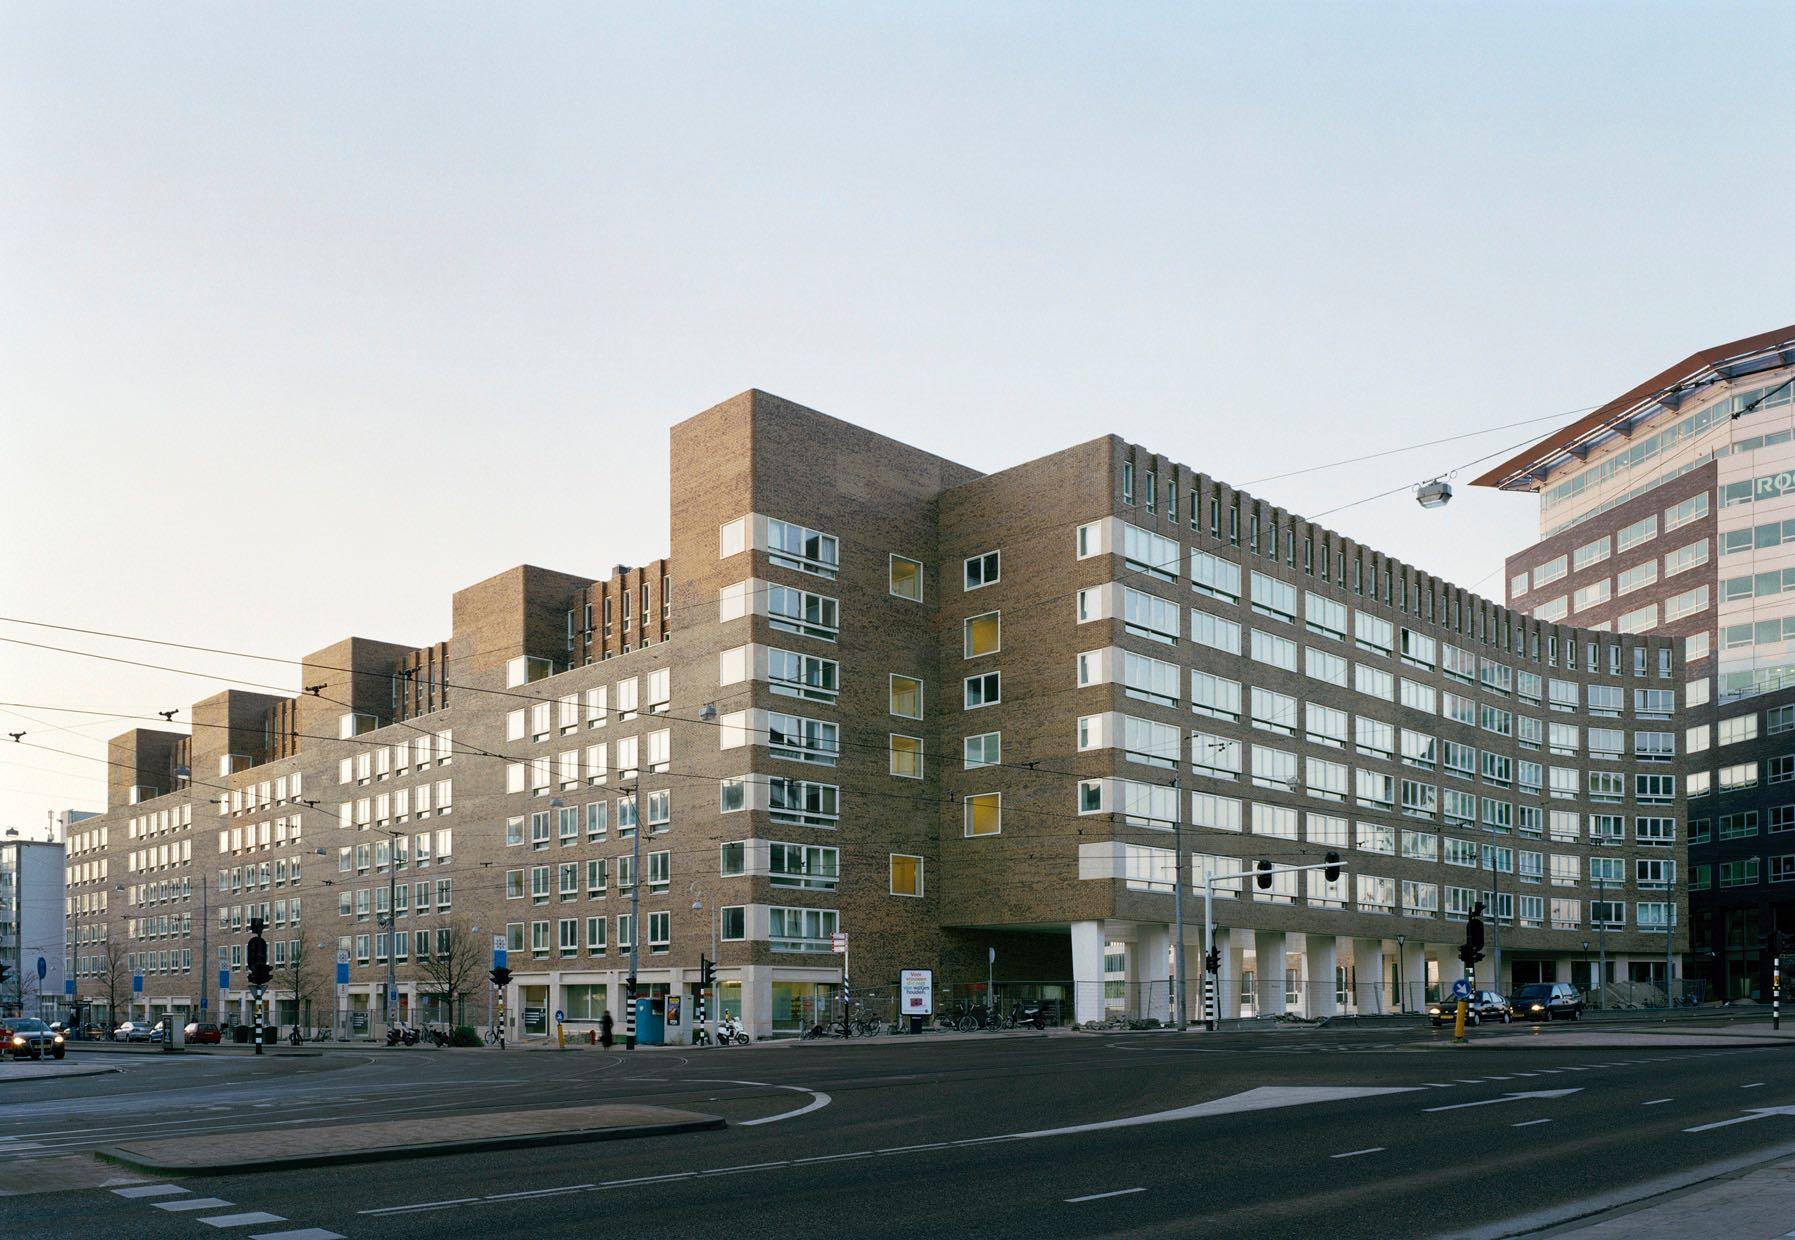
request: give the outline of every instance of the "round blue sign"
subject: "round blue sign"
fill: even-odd
[[[1472,992],[1469,980],[1461,977],[1454,982],[1451,991],[1453,999],[1470,999]]]
[[[565,1022],[565,1014],[563,1009],[556,1009],[554,1016],[555,1022],[558,1024]]]

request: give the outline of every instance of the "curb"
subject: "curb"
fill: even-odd
[[[424,1158],[463,1153],[539,1147],[680,1134],[726,1128],[726,1122],[721,1116],[702,1116],[696,1119],[662,1124],[613,1127],[452,1140],[343,1152],[323,1152],[282,1157],[261,1155],[227,1163],[160,1162],[132,1155],[125,1147],[111,1147],[94,1151],[101,1159],[137,1170],[166,1175],[228,1174]]]
[[[82,1067],[79,1071],[58,1073],[48,1076],[33,1077],[20,1075],[16,1076],[0,1075],[0,1086],[18,1083],[39,1083],[90,1076],[121,1073],[122,1069],[115,1066]]]

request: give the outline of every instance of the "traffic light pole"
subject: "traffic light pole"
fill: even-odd
[[[643,826],[641,810],[640,779],[630,791],[634,812],[632,835],[632,865],[631,869],[629,971],[626,984],[626,1024],[625,1049],[633,1052],[637,1043],[636,1012],[636,999],[638,987],[638,946],[641,935],[639,916],[641,879],[640,868],[640,842]]]
[[[1320,870],[1340,872],[1348,869],[1348,863],[1339,860],[1337,854],[1329,853],[1329,859],[1321,863],[1301,866],[1280,866],[1262,862],[1260,868],[1245,870],[1233,875],[1212,875],[1204,880],[1205,900],[1205,954],[1217,952],[1214,942],[1215,928],[1213,901],[1215,885],[1219,882],[1234,882],[1250,877],[1263,876],[1268,879],[1272,875],[1280,873],[1297,873]],[[1216,1031],[1219,1012],[1219,955],[1214,969],[1205,967],[1205,1027],[1208,1032]]]

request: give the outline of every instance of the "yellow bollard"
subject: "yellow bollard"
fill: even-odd
[[[1466,1022],[1468,1005],[1466,1000],[1457,1001],[1454,1031],[1454,1042],[1464,1043],[1465,1039]]]
[[[558,1045],[560,1049],[565,1049],[565,1028],[563,1024],[557,1023],[557,1031]]]

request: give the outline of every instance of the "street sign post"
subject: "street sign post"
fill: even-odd
[[[1452,1000],[1467,1000],[1471,998],[1472,994],[1471,984],[1468,978],[1462,977],[1455,980],[1452,986],[1451,994]]]

